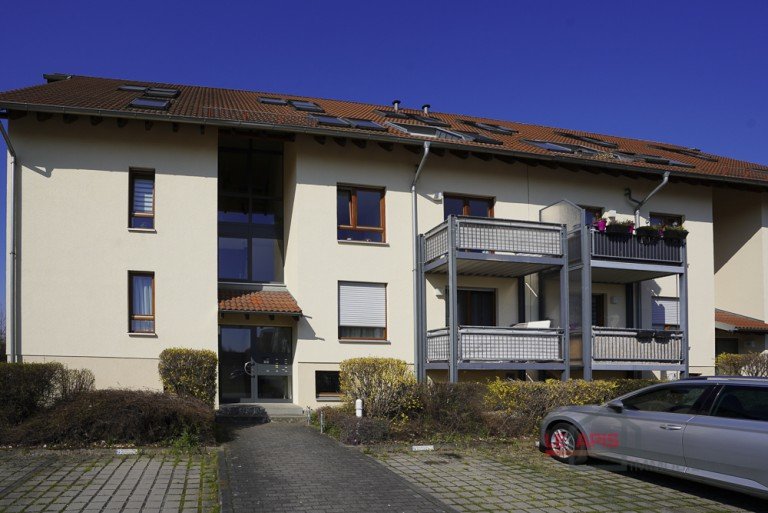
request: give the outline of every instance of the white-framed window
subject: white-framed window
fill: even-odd
[[[385,340],[387,336],[386,284],[380,283],[352,282],[340,281],[338,288],[339,325],[339,335],[340,339]]]

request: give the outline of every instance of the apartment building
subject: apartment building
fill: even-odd
[[[207,348],[219,353],[219,402],[285,402],[305,406],[338,400],[338,362],[361,355],[406,359],[421,379],[559,378],[712,373],[717,351],[765,351],[768,309],[767,167],[674,145],[418,109],[257,92],[53,74],[42,84],[0,94],[0,113],[8,119],[8,320],[10,357],[17,361],[57,361],[94,370],[99,387],[160,388],[156,358],[167,347]]]

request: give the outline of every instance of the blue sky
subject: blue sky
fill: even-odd
[[[768,67],[765,60],[768,53],[768,4],[765,0],[715,1],[474,1],[302,1],[280,2],[228,1],[29,1],[5,1],[2,10],[0,91],[42,83],[42,73],[55,72],[303,94],[386,104],[398,97],[408,108],[430,103],[434,111],[456,112],[675,143],[768,165]],[[5,161],[0,162],[4,185]]]

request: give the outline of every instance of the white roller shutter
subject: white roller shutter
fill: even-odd
[[[652,298],[652,324],[661,326],[666,325],[679,325],[679,298]]]
[[[386,328],[386,284],[351,282],[339,282],[339,325],[350,327],[367,327]]]
[[[135,178],[133,184],[134,189],[133,194],[133,213],[152,213],[154,209],[154,180],[146,178]]]

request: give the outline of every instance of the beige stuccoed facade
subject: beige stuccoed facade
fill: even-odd
[[[337,370],[340,360],[360,356],[387,356],[414,363],[414,307],[410,184],[421,155],[397,145],[387,150],[373,143],[363,148],[298,135],[284,144],[285,284],[303,310],[301,318],[219,313],[217,306],[217,205],[218,131],[182,125],[177,132],[162,122],[147,130],[143,122],[131,121],[121,129],[109,118],[95,127],[85,120],[66,125],[58,115],[42,123],[29,116],[11,122],[11,133],[21,167],[20,204],[20,348],[24,361],[55,360],[95,370],[98,387],[160,388],[156,360],[163,348],[178,346],[218,350],[218,325],[277,325],[292,328],[294,339],[292,386],[294,404],[316,406],[315,371]],[[719,306],[765,318],[767,312],[765,262],[768,251],[768,208],[763,194],[740,195],[705,186],[671,183],[640,210],[641,219],[647,220],[651,212],[682,215],[687,229],[690,363],[691,373],[713,373],[715,350],[714,307]],[[628,187],[636,198],[646,196],[659,182],[470,158],[466,159],[449,154],[430,156],[418,183],[419,233],[426,232],[443,221],[442,193],[494,197],[494,217],[538,221],[541,208],[565,198],[575,203],[615,210],[619,218],[633,218],[634,210],[623,194]],[[340,281],[386,283],[387,340],[346,342],[339,339],[338,285]],[[336,197],[338,184],[385,187],[386,240],[384,244],[337,241]],[[127,331],[127,274],[130,270],[156,273],[156,336],[129,335]],[[156,171],[156,229],[150,232],[128,230],[128,169],[149,168]],[[498,326],[508,326],[519,321],[517,278],[460,277],[459,287],[496,289]],[[592,292],[607,295],[606,325],[622,328],[627,323],[625,286],[595,283]],[[732,226],[725,204],[748,197],[754,236],[745,239],[718,226],[718,215]],[[445,280],[443,276],[430,276],[426,288],[427,328],[445,326]],[[640,298],[642,327],[650,327],[652,296],[678,297],[677,282],[673,277],[643,282]],[[525,291],[527,309],[536,309],[535,283]],[[471,373],[476,378],[505,375],[501,372]],[[715,249],[725,242],[727,251]]]

